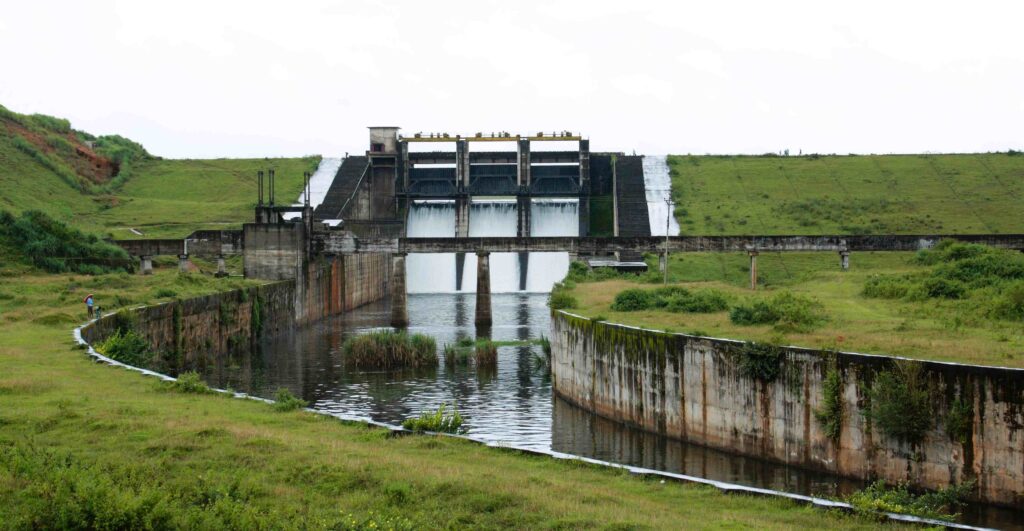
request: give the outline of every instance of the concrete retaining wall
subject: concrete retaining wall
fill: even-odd
[[[896,358],[848,353],[830,353],[790,347],[781,349],[777,378],[770,381],[744,375],[740,367],[748,350],[743,342],[665,333],[591,320],[562,312],[553,312],[551,336],[553,385],[557,394],[602,416],[663,435],[732,452],[855,478],[906,481],[918,487],[935,489],[972,479],[977,481],[979,498],[990,503],[1018,506],[1024,502],[1024,370],[913,361],[898,362],[920,365],[923,386],[929,389],[930,414],[935,421],[920,443],[900,442],[873,426],[866,413],[869,403],[867,390],[880,371],[893,370]],[[830,369],[841,374],[842,423],[838,440],[829,439],[815,415],[823,403],[823,384]],[[958,400],[972,405],[965,444],[948,432],[953,404]]]

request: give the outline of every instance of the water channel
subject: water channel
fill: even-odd
[[[455,405],[465,418],[468,435],[488,442],[544,451],[554,451],[613,462],[763,488],[831,497],[845,495],[863,483],[718,451],[635,430],[594,415],[553,396],[548,368],[538,345],[500,346],[497,370],[479,371],[471,366],[445,367],[443,358],[436,369],[416,371],[372,371],[347,368],[341,348],[346,337],[387,326],[390,316],[388,305],[382,301],[266,341],[258,353],[227,366],[210,368],[206,375],[208,383],[271,398],[282,386],[309,401],[314,409],[397,425],[403,420],[446,403]],[[476,335],[473,323],[475,300],[474,294],[414,294],[409,297],[410,332],[426,333],[436,338],[439,346]],[[494,323],[490,336],[497,341],[536,339],[549,333],[549,311],[546,306],[546,293],[506,293],[493,295]],[[1020,527],[1022,514],[989,507],[971,507],[964,515],[965,523],[1003,528]]]

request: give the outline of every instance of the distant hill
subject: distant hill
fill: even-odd
[[[179,237],[201,228],[231,228],[251,219],[257,193],[256,170],[273,168],[277,171],[277,196],[291,203],[302,189],[302,172],[315,170],[320,157],[256,159],[168,160],[151,155],[141,144],[117,135],[96,136],[73,129],[69,121],[51,116],[17,114],[0,105],[0,209],[16,214],[26,210],[38,210],[83,230],[117,238],[160,237]]]
[[[677,218],[683,235],[830,234],[1024,233],[1024,154],[1012,150],[1006,153],[921,155],[687,156],[669,156],[669,161]]]

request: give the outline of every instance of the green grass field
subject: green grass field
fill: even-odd
[[[785,157],[744,156],[669,156],[677,218],[683,235],[805,234],[1019,233],[1024,232],[1024,216],[1019,215],[1019,206],[1024,194],[1024,156],[1003,154],[966,154],[958,155],[819,156]]]
[[[302,412],[279,412],[264,403],[176,392],[152,378],[92,362],[71,340],[71,328],[84,318],[81,300],[85,292],[97,292],[98,303],[109,308],[166,300],[169,292],[184,297],[236,287],[252,281],[216,279],[196,274],[178,275],[170,265],[149,277],[121,274],[89,276],[40,274],[9,263],[0,267],[0,516],[0,529],[43,527],[312,529],[573,528],[630,529],[657,528],[873,528],[877,522],[825,512],[778,499],[723,494],[706,487],[645,480],[614,470],[493,449],[459,440],[424,436],[392,438],[386,432]]]
[[[830,321],[812,331],[781,333],[769,325],[743,326],[731,323],[727,311],[711,313],[673,313],[662,310],[627,312],[611,311],[611,305],[617,292],[632,287],[657,288],[660,284],[647,284],[634,277],[593,283],[578,283],[572,293],[580,302],[579,308],[570,310],[590,317],[603,316],[608,320],[656,329],[793,345],[904,356],[914,358],[1024,368],[1024,323],[992,319],[979,315],[969,302],[939,299],[915,301],[867,298],[861,294],[865,281],[872,275],[923,272],[925,267],[913,263],[913,253],[883,252],[867,252],[851,254],[851,269],[846,272],[840,271],[838,255],[830,253],[763,253],[758,257],[759,289],[753,293],[749,288],[749,258],[744,253],[686,253],[672,256],[670,262],[670,282],[690,288],[709,287],[724,291],[735,302],[768,298],[784,290],[818,299],[824,305]],[[658,271],[655,258],[648,261],[652,271]]]

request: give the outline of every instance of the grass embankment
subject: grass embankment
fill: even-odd
[[[730,306],[752,307],[752,301],[771,301],[784,292],[820,302],[827,320],[810,326],[735,325],[727,308],[709,313],[674,312],[663,309],[636,311],[616,311],[611,308],[618,293],[631,288],[658,289],[661,283],[644,283],[661,275],[648,274],[653,278],[624,277],[595,282],[575,283],[575,288],[553,294],[553,300],[575,297],[578,307],[570,311],[587,316],[656,329],[784,344],[904,356],[914,358],[1024,368],[1024,321],[992,317],[980,307],[988,301],[995,305],[1000,297],[985,298],[985,290],[965,299],[899,297],[888,299],[864,296],[864,288],[874,275],[894,275],[897,279],[909,274],[920,286],[936,266],[922,263],[914,253],[869,252],[852,254],[850,271],[840,271],[838,256],[832,253],[763,253],[758,257],[759,291],[749,290],[749,258],[743,253],[687,253],[670,257],[670,282],[696,292],[712,289],[730,298]],[[657,259],[652,260],[652,270],[656,271]]]
[[[207,394],[185,393],[138,374],[91,362],[71,341],[70,328],[83,317],[82,294],[93,290],[102,306],[163,301],[173,291],[179,298],[224,289],[246,282],[180,274],[160,267],[152,277],[113,274],[91,277],[34,273],[5,266],[0,279],[0,516],[0,528],[51,527],[326,528],[352,529],[369,527],[424,528],[502,527],[521,528],[657,528],[742,526],[764,528],[868,528],[871,521],[836,515],[778,499],[725,495],[706,487],[642,480],[618,471],[490,449],[463,441],[425,437],[390,438],[385,432],[302,412],[282,412],[266,404]]]
[[[676,215],[683,235],[800,234],[1020,233],[1024,231],[1024,216],[1014,215],[1024,195],[1024,154],[997,154],[848,156],[669,156]]]
[[[252,209],[257,199],[256,170],[275,168],[277,203],[291,204],[302,190],[303,172],[315,170],[320,157],[257,159],[169,160],[151,156],[142,146],[116,135],[97,137],[73,129],[66,120],[40,115],[23,115],[0,108],[0,208],[16,214],[24,210],[38,210],[83,230],[117,238],[174,238],[186,236],[194,230],[236,228],[252,218]],[[135,229],[143,233],[141,237],[128,229]]]

